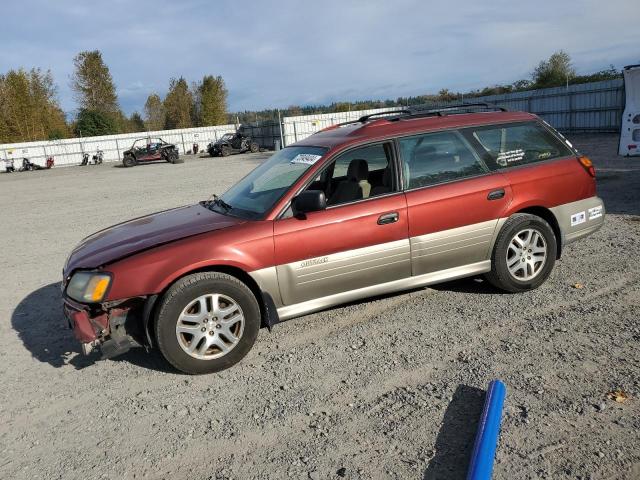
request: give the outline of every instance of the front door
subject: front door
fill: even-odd
[[[308,188],[324,190],[329,206],[326,210],[309,213],[302,218],[291,216],[274,221],[275,258],[282,299],[286,306],[408,277],[411,273],[406,200],[404,194],[399,191],[392,145],[388,142],[353,149],[342,154],[323,171]]]
[[[403,138],[399,140],[399,149],[401,153],[409,219],[409,235],[411,243],[412,271],[415,276],[460,267],[475,265],[490,258],[490,248],[499,220],[507,209],[512,197],[511,188],[507,180],[499,172],[490,173],[486,166],[467,142],[457,131],[445,131]]]

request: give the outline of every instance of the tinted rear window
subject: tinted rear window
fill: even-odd
[[[488,165],[492,169],[506,168],[548,160],[561,157],[573,155],[570,149],[543,126],[535,122],[529,122],[515,124],[497,125],[464,129],[465,136],[476,145],[478,145]]]

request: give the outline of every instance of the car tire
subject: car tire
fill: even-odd
[[[251,153],[255,153],[259,152],[259,145],[256,143],[251,143],[250,146],[250,151]]]
[[[221,148],[220,153],[222,157],[226,157],[230,155],[231,153],[230,147],[224,146],[222,147]]]
[[[221,371],[235,365],[249,352],[256,340],[261,322],[260,308],[251,290],[242,282],[233,276],[217,272],[202,272],[184,277],[171,286],[164,295],[157,311],[154,333],[159,349],[167,361],[177,369],[188,374],[203,374]],[[222,346],[228,349],[225,353]]]
[[[180,158],[178,152],[174,150],[169,153],[169,161],[174,164],[179,164],[184,163],[184,159]]]
[[[491,261],[492,270],[484,276],[494,286],[505,291],[515,293],[534,289],[539,287],[549,276],[555,263],[557,252],[557,239],[551,226],[543,219],[537,216],[529,214],[514,214],[505,222],[498,235],[493,249]]]
[[[128,155],[123,158],[123,166],[128,168],[129,167],[133,167],[137,165],[137,162],[135,158],[129,155]]]

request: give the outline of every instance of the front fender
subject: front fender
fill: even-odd
[[[179,278],[192,271],[219,266],[227,266],[240,269],[247,273],[274,265],[273,221],[252,221],[225,229],[201,234],[168,243],[133,255],[103,268],[113,274],[113,282],[105,301],[110,301],[137,296],[146,296],[160,293]]]

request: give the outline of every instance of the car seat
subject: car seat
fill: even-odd
[[[349,164],[347,172],[347,179],[338,184],[328,203],[329,205],[333,205],[357,200],[368,197],[371,190],[371,186],[368,181],[368,163],[362,159],[354,159]]]
[[[381,185],[377,185],[372,187],[370,195],[375,196],[382,195],[391,192],[392,187],[391,184],[391,170],[388,166],[383,172]]]

